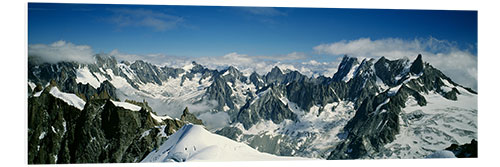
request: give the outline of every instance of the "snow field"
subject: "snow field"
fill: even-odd
[[[170,136],[168,140],[157,149],[148,154],[142,162],[152,162],[193,161],[246,161],[257,160],[261,161],[270,160],[305,160],[304,158],[282,157],[260,152],[245,144],[237,142],[222,136],[211,133],[205,129],[200,125],[187,124],[177,131],[177,132]]]

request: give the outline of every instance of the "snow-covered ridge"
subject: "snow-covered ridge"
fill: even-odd
[[[122,108],[134,111],[140,111],[141,107],[127,102],[122,102],[110,100],[114,105],[118,107],[122,107]]]
[[[158,116],[154,114],[151,112],[150,111],[150,116],[158,122],[162,122],[164,120],[169,119],[173,119],[171,117],[167,116]]]
[[[148,154],[142,162],[167,162],[178,161],[182,162],[187,161],[244,161],[257,160],[261,161],[266,160],[307,160],[303,158],[287,157],[282,157],[260,152],[247,145],[240,143],[219,135],[214,134],[206,130],[203,126],[199,125],[187,124],[180,129],[175,133],[164,143],[157,149]]]
[[[83,110],[84,107],[86,102],[74,94],[61,92],[57,87],[52,87],[49,93],[55,97],[60,99],[67,103],[68,104],[75,107],[80,110]]]

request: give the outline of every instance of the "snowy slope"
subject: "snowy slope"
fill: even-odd
[[[151,152],[142,162],[157,162],[188,161],[240,161],[261,160],[259,161],[268,160],[306,160],[302,158],[281,157],[265,153],[261,153],[247,145],[232,140],[222,136],[211,133],[199,125],[188,124],[184,126],[175,133],[164,143],[156,150]]]
[[[87,83],[91,85],[93,87],[97,89],[100,85],[102,82],[106,80],[106,78],[98,73],[92,73],[87,66],[83,66],[83,67],[77,69],[76,72],[76,82],[78,83],[87,84]]]
[[[52,87],[49,93],[55,97],[58,98],[62,100],[68,104],[75,107],[80,110],[84,110],[83,109],[85,105],[85,101],[80,98],[74,94],[61,92],[57,87]]]

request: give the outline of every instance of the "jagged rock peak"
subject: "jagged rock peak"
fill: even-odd
[[[254,73],[253,71],[249,77],[252,79],[253,78],[261,78],[261,77],[258,73],[254,71]]]
[[[191,64],[192,64],[194,69],[203,69],[204,67],[200,64],[195,61],[192,61]]]
[[[265,75],[265,78],[267,83],[275,82],[279,82],[283,81],[283,77],[284,73],[282,71],[279,67],[275,66],[270,72]]]
[[[96,54],[94,57],[96,61],[96,64],[101,67],[105,68],[109,68],[115,66],[117,63],[117,61],[114,56],[109,55],[105,54]]]
[[[191,64],[193,65],[191,69],[190,70],[186,69],[183,69],[189,71],[192,73],[202,73],[207,70],[206,69],[206,68],[200,64],[196,63],[198,62],[192,61]]]
[[[183,112],[182,116],[186,116],[185,115],[189,114],[189,110],[188,107],[184,107],[186,108],[183,110]]]
[[[283,74],[282,70],[277,66],[274,66],[270,72],[270,73],[277,74]]]
[[[357,58],[355,57],[351,57],[347,55],[344,55],[343,57],[340,65],[344,64],[345,65],[354,64],[352,63],[356,64],[359,64],[359,62]]]
[[[264,86],[265,84],[262,79],[262,76],[261,76],[257,73],[254,71],[249,77],[249,81],[253,83],[255,86],[260,87]]]
[[[238,71],[238,69],[237,68],[233,66],[229,66],[227,69],[227,70],[232,71]]]
[[[180,119],[183,121],[185,121],[195,124],[203,125],[203,124],[202,120],[198,119],[194,114],[190,113],[188,107],[187,107],[183,110],[183,114],[182,114]]]
[[[343,79],[351,72],[352,74],[351,70],[353,67],[359,64],[358,59],[355,57],[350,57],[346,55],[344,55],[337,71],[333,76],[333,80],[335,81],[339,81]]]
[[[422,56],[423,55],[419,54],[412,64],[410,68],[410,72],[416,74],[417,74],[423,71],[424,65],[422,58]]]
[[[253,125],[257,123],[262,120],[270,120],[276,124],[278,124],[287,119],[294,121],[298,120],[297,119],[297,115],[289,109],[287,104],[285,104],[280,100],[281,94],[275,84],[272,84],[264,90],[258,99],[252,103],[248,103],[241,109],[236,118],[238,122],[242,123],[245,129],[249,129]]]
[[[224,73],[228,72],[227,73],[236,77],[238,77],[242,74],[241,73],[237,68],[233,66],[231,66],[227,67],[224,71]]]
[[[382,55],[382,57],[380,57],[378,61],[379,61],[383,62],[387,60],[384,55],[383,57]]]

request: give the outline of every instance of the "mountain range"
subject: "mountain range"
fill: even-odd
[[[453,144],[463,145],[477,139],[477,92],[455,82],[418,55],[414,60],[407,59],[389,60],[384,57],[377,59],[359,59],[355,57],[344,56],[334,76],[305,76],[299,72],[275,67],[267,73],[262,75],[255,72],[249,74],[243,73],[236,67],[230,66],[221,70],[207,68],[195,62],[179,68],[160,66],[140,60],[134,62],[118,61],[112,56],[97,54],[93,64],[85,64],[74,62],[42,63],[35,58],[28,57],[28,164],[57,163],[142,162],[205,160],[235,160],[214,154],[224,150],[221,145],[233,147],[243,144],[242,155],[265,159],[293,159],[299,157],[317,159],[423,158],[448,148]],[[208,142],[202,138],[220,140],[225,142]]]

